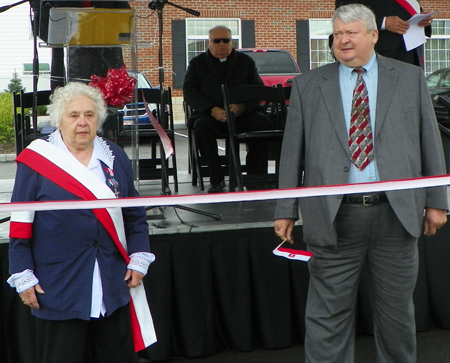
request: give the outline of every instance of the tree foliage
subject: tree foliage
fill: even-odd
[[[3,144],[10,143],[14,142],[15,135],[14,130],[14,124],[13,105],[12,94],[8,92],[0,93],[0,143]]]
[[[9,92],[11,93],[14,91],[18,92],[23,89],[25,93],[26,89],[27,88],[24,88],[22,84],[22,80],[19,77],[19,75],[16,71],[15,73],[14,71],[13,76],[8,85],[8,90],[5,90],[5,92]]]

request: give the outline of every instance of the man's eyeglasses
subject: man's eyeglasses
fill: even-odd
[[[219,44],[221,41],[225,44],[227,44],[232,40],[228,38],[216,38],[211,40],[216,44]]]

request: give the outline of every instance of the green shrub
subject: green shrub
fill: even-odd
[[[12,93],[8,92],[2,92],[0,95],[0,144],[14,143],[15,139],[14,124],[14,119],[13,106]],[[38,116],[46,115],[47,111],[46,106],[38,106],[37,111]],[[25,114],[31,116],[32,108],[24,110]]]
[[[12,97],[12,93],[6,92],[2,92],[4,93],[0,93],[0,143],[5,144],[14,142],[15,137],[14,128],[13,103]]]
[[[38,106],[37,109],[37,116],[43,116],[48,114],[47,111],[47,106],[43,105],[44,106]],[[30,111],[31,113],[31,110]]]

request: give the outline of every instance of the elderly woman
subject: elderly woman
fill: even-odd
[[[36,319],[38,350],[35,362],[138,362],[135,351],[155,342],[153,326],[141,282],[155,256],[149,252],[148,228],[145,208],[109,208],[103,209],[52,210],[12,213],[11,217],[9,258],[11,277],[7,280],[11,286],[16,288],[24,304],[30,307]],[[123,150],[111,142],[96,136],[106,116],[105,104],[100,91],[81,83],[70,83],[54,92],[49,109],[50,121],[58,129],[45,140],[35,140],[17,158],[17,173],[11,202],[99,199],[138,196],[133,183],[131,163]],[[131,324],[137,310],[137,320],[146,319],[146,325],[137,330],[142,335],[133,342]]]

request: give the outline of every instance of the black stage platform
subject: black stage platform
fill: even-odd
[[[173,208],[165,208],[163,215],[149,220],[149,238],[152,251],[157,256],[144,280],[159,342],[140,353],[142,359],[154,361],[172,360],[176,357],[203,357],[228,349],[240,352],[247,352],[258,347],[267,350],[288,348],[303,343],[304,311],[309,276],[306,263],[273,256],[272,251],[279,243],[273,232],[274,201],[194,205],[198,209],[223,215],[220,221],[181,210],[176,211],[186,224],[180,221]],[[435,236],[420,238],[420,273],[415,295],[417,331],[427,331],[431,326],[450,329],[450,265],[447,260],[450,255],[450,223]],[[32,362],[34,323],[28,308],[23,305],[15,292],[4,282],[8,277],[8,241],[1,235],[0,246],[0,316],[0,362],[5,363]],[[370,334],[372,324],[367,286],[363,277],[358,306],[359,332]],[[190,175],[185,170],[180,172],[180,194],[199,193],[198,189],[190,185]],[[154,183],[142,184],[141,195],[157,195],[159,185]],[[295,232],[296,248],[305,249],[302,240],[302,228],[300,223]],[[152,209],[148,214],[158,214]]]

